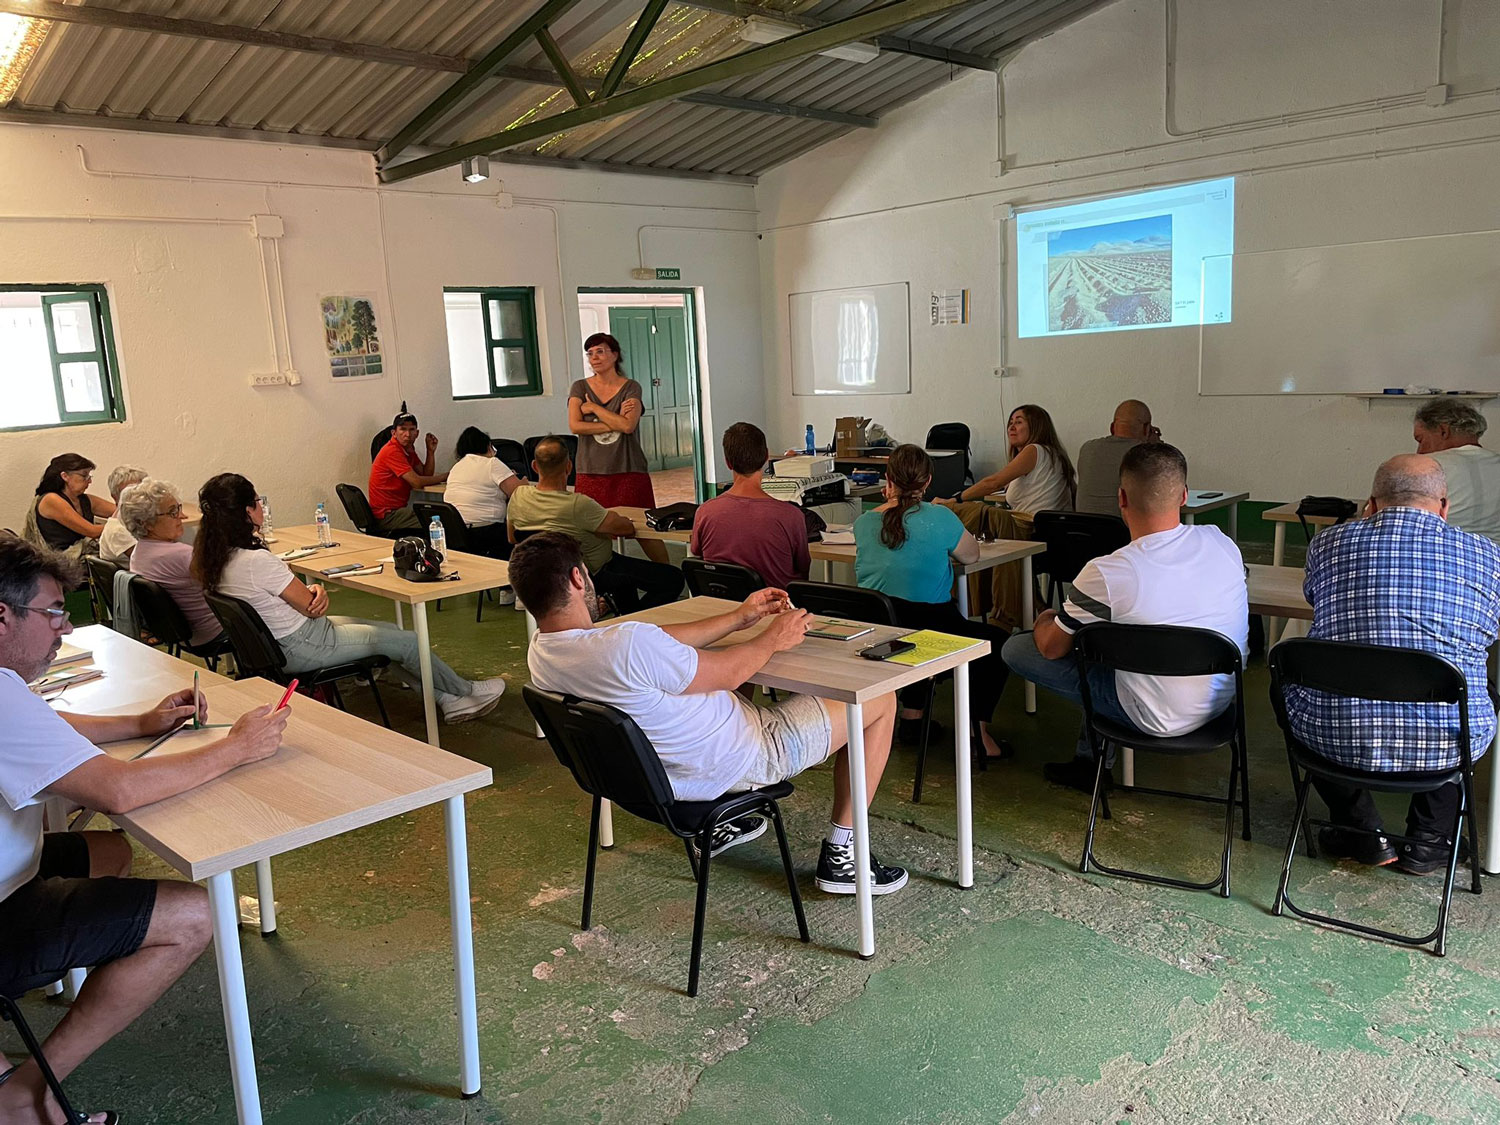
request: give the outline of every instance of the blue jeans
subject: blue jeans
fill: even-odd
[[[1014,634],[1003,646],[1002,657],[1013,673],[1080,706],[1082,699],[1078,666],[1072,653],[1052,661],[1038,651],[1032,632]],[[1095,666],[1088,670],[1088,683],[1094,714],[1133,728],[1135,724],[1119,702],[1114,671]],[[1075,753],[1076,758],[1092,761],[1092,752],[1088,744],[1086,732],[1081,725]]]

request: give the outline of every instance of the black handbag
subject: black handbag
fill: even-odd
[[[808,543],[821,542],[822,534],[827,528],[826,522],[818,512],[810,508],[803,507],[802,510],[805,521]]]
[[[660,532],[692,530],[698,505],[690,502],[680,502],[644,511],[648,528]]]
[[[440,577],[442,557],[441,553],[432,548],[428,542],[417,536],[408,536],[396,540],[393,546],[393,559],[394,567],[400,577],[415,582],[425,582],[436,581]]]
[[[1307,521],[1308,516],[1333,517],[1336,525],[1356,516],[1359,509],[1354,502],[1341,497],[1331,496],[1306,496],[1299,502],[1296,512],[1306,540],[1310,542],[1312,532]]]

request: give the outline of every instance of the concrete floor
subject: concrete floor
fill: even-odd
[[[975,777],[976,887],[957,890],[951,762],[936,754],[923,805],[909,803],[914,750],[898,746],[871,818],[877,853],[912,869],[911,885],[876,905],[879,951],[870,963],[853,956],[854,904],[818,893],[810,878],[832,791],[827,769],[804,775],[786,808],[814,943],[798,944],[771,837],[731,852],[715,866],[700,997],[684,996],[693,886],[680,845],[656,827],[619,815],[616,848],[601,859],[593,932],[578,932],[588,804],[530,728],[517,690],[486,720],[444,732],[447,748],[493,765],[496,784],[468,801],[484,1090],[481,1099],[459,1101],[441,814],[429,809],[276,860],[280,934],[241,933],[267,1122],[624,1122],[1332,1122],[1428,1123],[1500,1120],[1500,960],[1493,940],[1500,894],[1456,894],[1446,959],[1269,915],[1292,803],[1260,661],[1249,675],[1254,843],[1236,841],[1232,900],[1077,874],[1087,799],[1041,780],[1041,762],[1068,754],[1077,725],[1071,710],[1044,697],[1036,717],[1021,713],[1019,684],[1008,689],[998,724],[1020,756]],[[83,1108],[121,1108],[128,1124],[234,1121],[214,966],[206,956],[155,1008],[82,1067],[69,1084]],[[1189,874],[1213,869],[1222,821],[1213,807],[1120,796],[1098,851],[1125,864]],[[1391,925],[1426,928],[1438,882],[1318,860],[1301,862],[1294,882],[1303,898]],[[465,674],[524,676],[522,615],[493,607],[476,626],[469,597],[434,618],[438,650]],[[1187,763],[1141,762],[1141,780],[1222,786],[1223,757]],[[386,693],[395,723],[420,737],[419,700],[393,688]],[[385,616],[387,604],[337,591],[336,612]],[[62,1007],[35,994],[25,1006],[37,1026],[51,1027]],[[352,708],[373,714],[367,695],[350,690]],[[166,872],[142,852],[142,871]]]

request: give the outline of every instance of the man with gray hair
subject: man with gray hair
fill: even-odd
[[[1418,453],[1431,456],[1442,468],[1446,478],[1448,494],[1448,523],[1465,531],[1483,535],[1500,544],[1500,454],[1480,447],[1479,440],[1487,430],[1487,420],[1470,403],[1450,398],[1437,398],[1426,403],[1415,415],[1413,431]]]
[[[1152,424],[1152,414],[1149,406],[1140,400],[1129,399],[1121,402],[1117,407],[1107,436],[1088,440],[1080,449],[1077,464],[1077,490],[1074,509],[1079,512],[1117,516],[1121,514],[1118,498],[1121,464],[1126,453],[1138,443],[1161,440],[1161,431]]]
[[[1310,638],[1422,650],[1443,657],[1462,671],[1468,683],[1471,753],[1477,761],[1496,732],[1496,710],[1487,689],[1486,650],[1500,633],[1500,546],[1447,524],[1447,487],[1442,467],[1430,455],[1408,454],[1391,458],[1377,469],[1363,520],[1328,528],[1309,544],[1304,592],[1314,611]],[[1306,745],[1335,763],[1363,771],[1404,772],[1453,768],[1459,758],[1456,708],[1443,704],[1386,702],[1337,697],[1291,685],[1284,696],[1291,729]],[[1428,874],[1444,868],[1461,795],[1458,784],[1411,796],[1406,836],[1398,852],[1386,836],[1343,831],[1349,827],[1380,834],[1383,822],[1367,791],[1316,777],[1313,783],[1329,807],[1332,826],[1320,830],[1319,843],[1324,853],[1378,866],[1392,863],[1409,874]]]
[[[107,520],[100,534],[99,545],[99,556],[106,561],[124,564],[136,544],[136,539],[125,526],[117,508],[125,491],[146,478],[148,474],[143,470],[132,466],[120,465],[113,470],[108,479],[108,488],[111,498],[116,503],[116,511]]]

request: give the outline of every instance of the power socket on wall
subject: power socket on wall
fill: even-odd
[[[264,386],[287,385],[291,382],[285,373],[276,372],[277,373],[251,374],[250,379],[250,384],[257,387]]]

